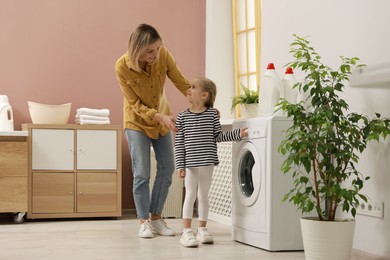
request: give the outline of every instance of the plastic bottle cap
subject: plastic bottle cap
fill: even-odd
[[[285,74],[294,74],[293,71],[293,70],[290,66],[288,69],[287,67]]]
[[[275,68],[274,63],[269,63],[267,67],[267,70],[275,70]]]

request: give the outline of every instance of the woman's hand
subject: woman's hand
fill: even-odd
[[[175,119],[171,114],[170,116],[161,114],[160,113],[156,113],[153,117],[153,119],[158,121],[166,126],[166,127],[175,132],[179,131],[178,130],[176,127],[176,123]]]
[[[169,115],[163,115],[163,118],[162,123],[168,128],[175,132],[179,131],[178,130],[176,127],[176,123],[175,119],[172,115],[168,116]]]
[[[219,110],[215,108],[217,112],[218,120],[220,120],[221,115]]]

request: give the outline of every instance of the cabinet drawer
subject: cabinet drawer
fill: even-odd
[[[52,129],[32,129],[32,170],[74,170],[74,130]]]
[[[77,130],[77,170],[94,170],[98,169],[103,170],[116,170],[117,166],[117,132],[113,130]]]

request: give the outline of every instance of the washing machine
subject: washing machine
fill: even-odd
[[[238,142],[233,143],[232,152],[232,238],[239,242],[270,251],[288,251],[303,250],[303,246],[300,228],[300,215],[295,206],[288,202],[282,202],[282,198],[293,186],[293,181],[291,175],[282,173],[281,168],[283,157],[278,151],[278,147],[285,134],[284,130],[291,126],[291,120],[282,116],[264,116],[256,118],[238,119],[233,122],[233,128],[248,128],[248,137]]]

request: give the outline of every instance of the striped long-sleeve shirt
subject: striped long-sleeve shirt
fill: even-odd
[[[176,133],[175,142],[175,153],[176,169],[183,169],[193,167],[197,167],[213,165],[218,165],[219,163],[217,152],[217,146],[216,142],[235,141],[241,140],[240,133],[240,129],[223,132],[219,120],[217,110],[213,108],[208,108],[207,110],[201,113],[191,113],[188,109],[181,112],[178,116],[176,121],[176,125],[179,131]]]

